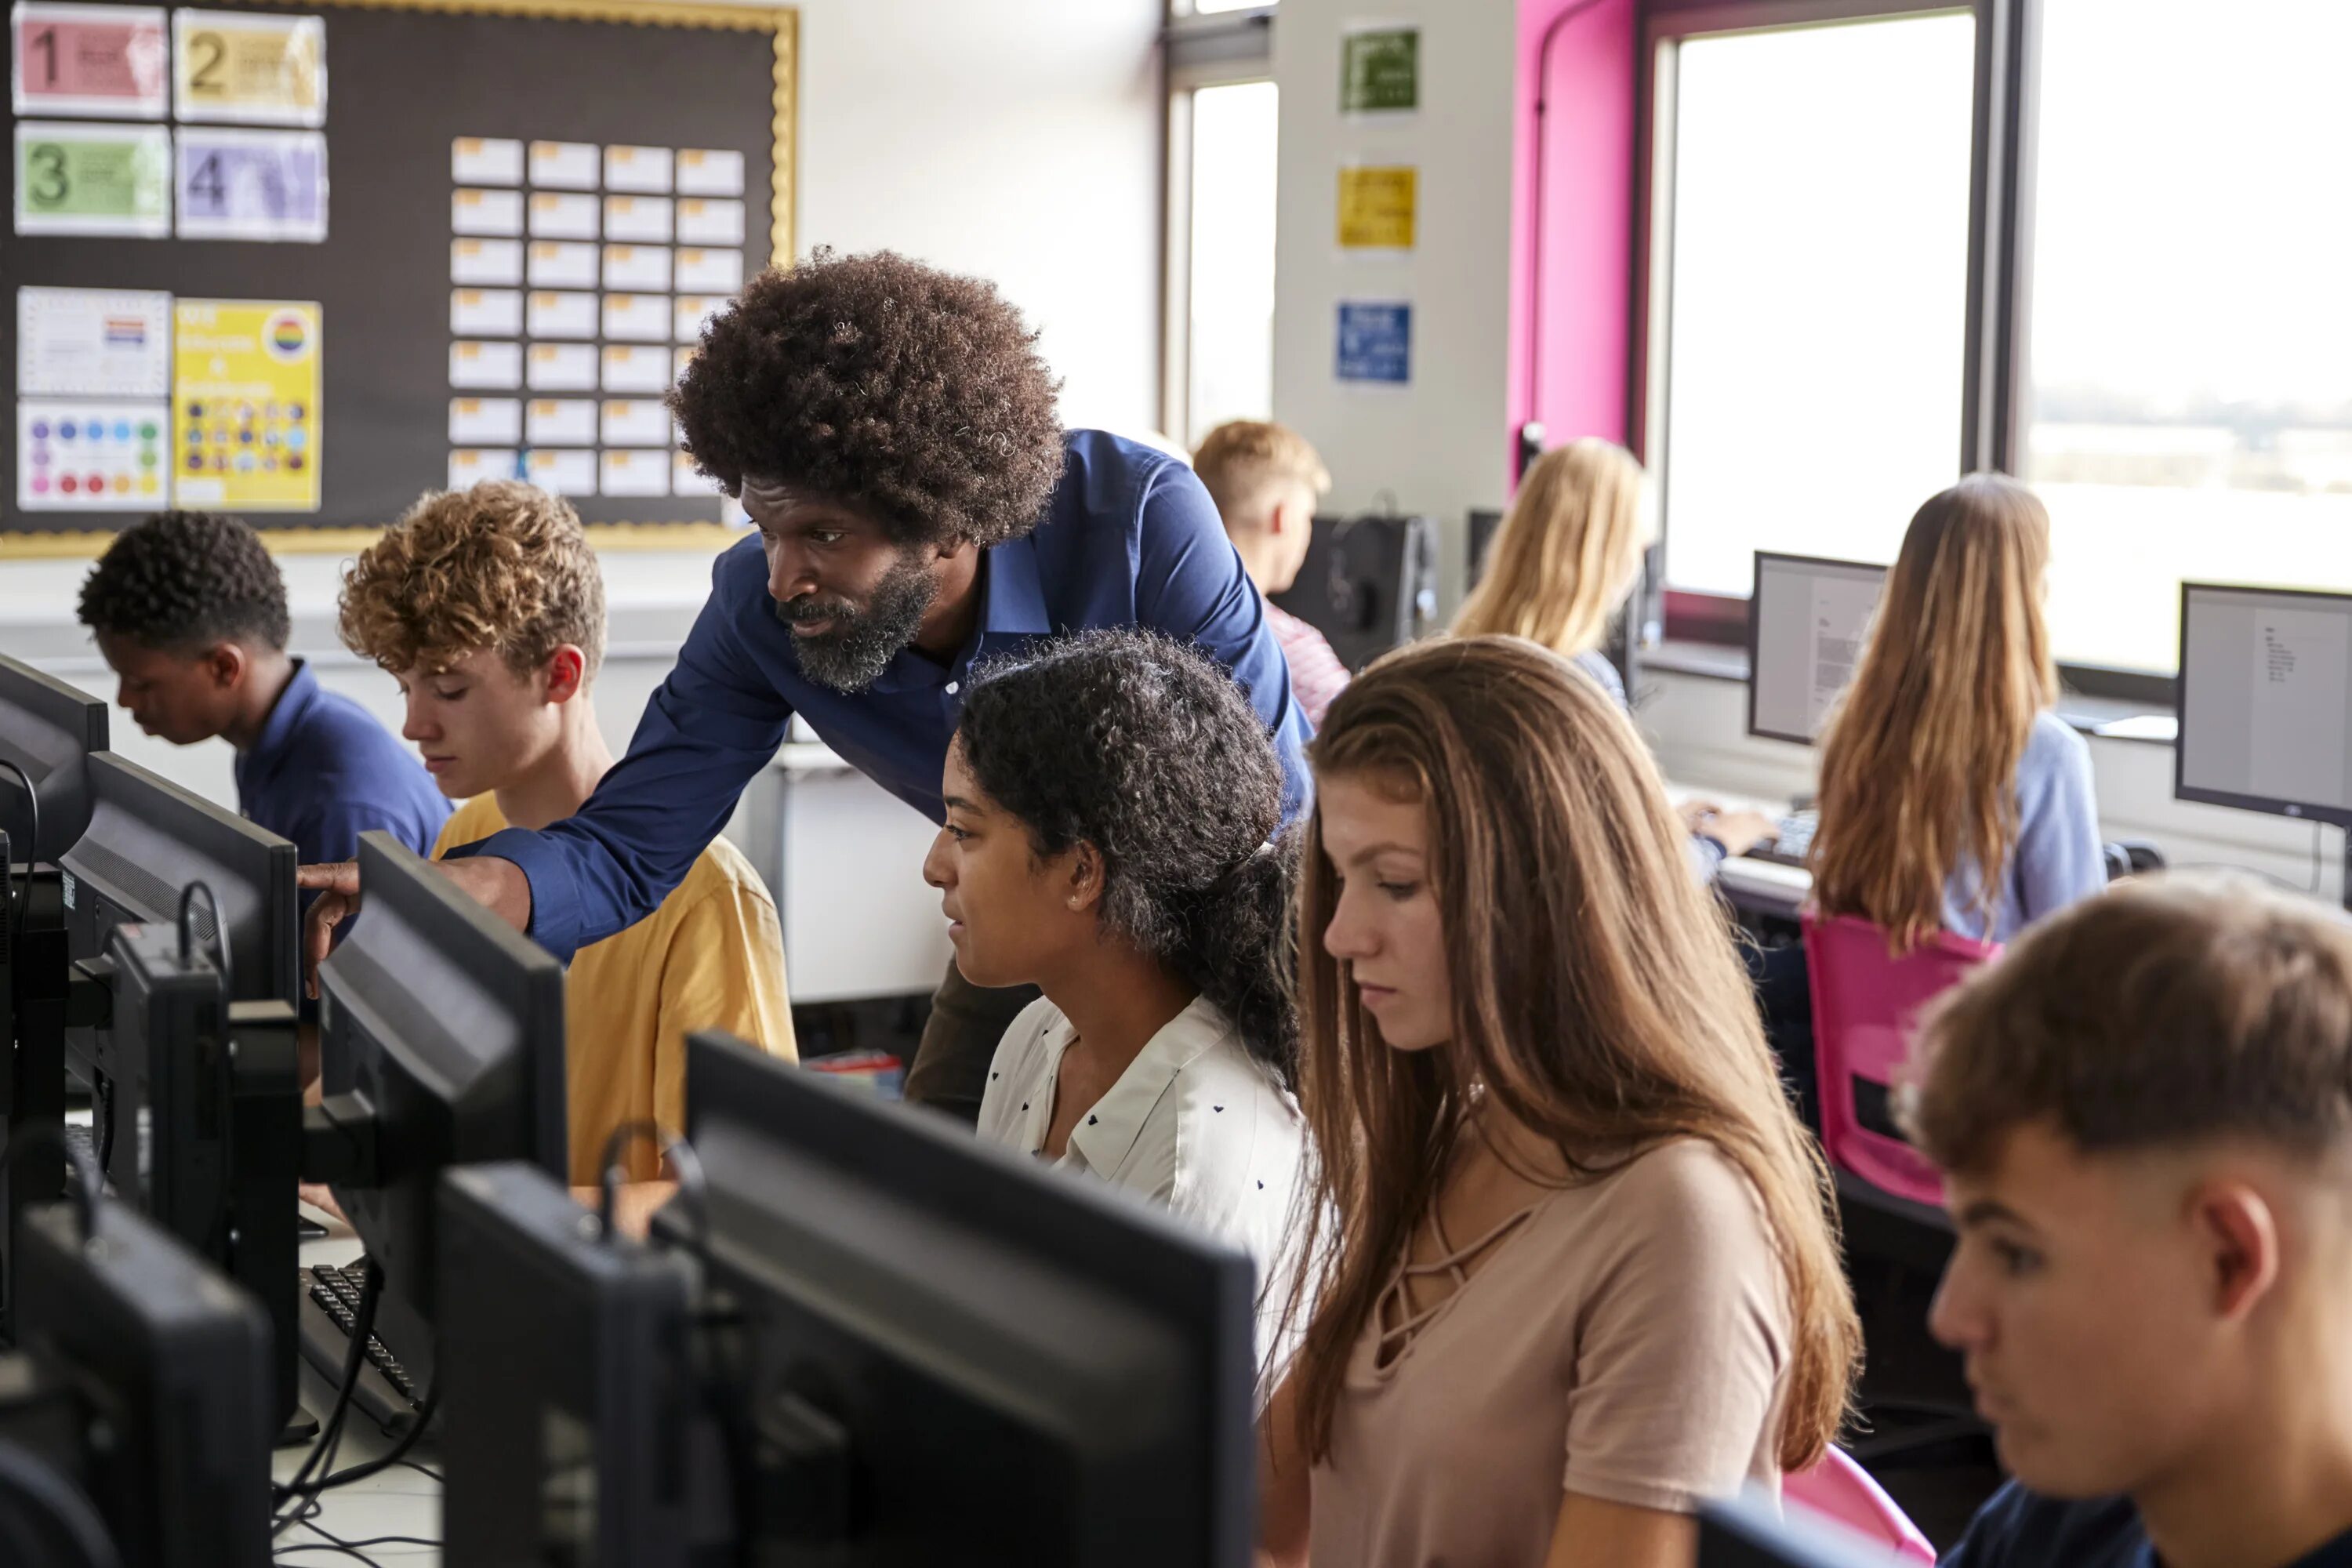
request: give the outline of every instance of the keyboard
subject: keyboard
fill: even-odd
[[[341,1387],[361,1300],[365,1259],[341,1266],[319,1263],[299,1271],[298,1326],[301,1353],[333,1389]],[[373,1332],[365,1351],[352,1404],[376,1423],[387,1436],[400,1436],[415,1425],[431,1382],[431,1365],[420,1356],[406,1363]],[[384,1309],[379,1301],[378,1321]]]
[[[1803,868],[1818,825],[1817,813],[1808,810],[1790,814],[1780,819],[1774,837],[1760,842],[1749,849],[1748,858],[1785,866]]]

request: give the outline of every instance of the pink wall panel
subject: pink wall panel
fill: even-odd
[[[1634,293],[1632,285],[1638,0],[1523,0],[1519,10],[1508,416],[1512,432],[1530,417],[1544,424],[1550,444],[1586,435],[1627,439],[1627,389]]]

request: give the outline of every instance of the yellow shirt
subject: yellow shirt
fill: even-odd
[[[704,849],[682,883],[646,920],[575,954],[566,981],[567,1070],[572,1184],[591,1186],[600,1180],[597,1161],[614,1127],[647,1119],[676,1133],[685,1128],[685,1037],[690,1030],[722,1029],[787,1060],[797,1060],[786,985],[779,919],[772,897],[740,851],[722,837]],[[508,827],[492,794],[468,801],[448,818],[436,844],[435,858]],[[660,1174],[658,1150],[643,1139],[633,1141],[626,1160],[629,1179],[646,1180]]]

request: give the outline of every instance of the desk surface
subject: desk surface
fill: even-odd
[[[272,1543],[276,1554],[296,1563],[351,1562],[322,1531],[356,1544],[395,1535],[437,1543],[441,1536],[441,1485],[437,1479],[404,1463],[362,1479],[321,1494],[320,1513],[309,1523],[291,1526]],[[334,1466],[339,1469],[383,1455],[394,1446],[371,1419],[354,1410],[347,1417]],[[346,1263],[362,1255],[357,1237],[341,1223],[329,1220],[331,1235],[302,1244],[301,1264]],[[442,1557],[437,1544],[387,1542],[360,1546],[367,1558],[403,1568],[434,1568]],[[322,1421],[332,1405],[336,1390],[305,1359],[300,1365],[303,1406]],[[279,1449],[273,1460],[273,1479],[289,1481],[309,1451],[308,1444]],[[438,1440],[428,1436],[409,1451],[408,1458],[436,1472],[441,1468]],[[325,1218],[305,1208],[310,1217]]]

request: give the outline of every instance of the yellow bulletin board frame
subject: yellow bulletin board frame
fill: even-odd
[[[796,246],[797,141],[799,12],[797,6],[681,3],[666,0],[267,0],[270,4],[307,9],[316,5],[536,18],[771,34],[772,40],[771,266],[792,266]],[[586,535],[598,551],[650,552],[721,549],[745,536],[740,530],[718,523],[647,521],[586,525]],[[0,560],[92,559],[102,553],[120,531],[80,530],[0,534]],[[260,529],[256,531],[274,554],[336,554],[361,552],[382,536],[382,528]]]

